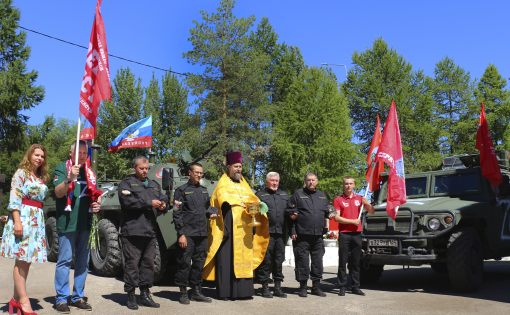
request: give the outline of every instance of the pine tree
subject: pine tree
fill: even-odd
[[[490,127],[491,135],[497,149],[509,149],[510,147],[509,142],[504,140],[510,135],[510,129],[507,128],[510,124],[510,92],[505,89],[507,83],[506,79],[503,78],[494,65],[490,64],[485,70],[477,85],[477,87],[475,91],[477,112],[479,112],[479,107],[481,103],[485,104],[487,119]]]

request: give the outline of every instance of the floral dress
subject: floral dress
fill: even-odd
[[[0,256],[17,259],[28,262],[46,262],[47,260],[45,226],[43,209],[33,206],[22,204],[22,199],[27,198],[36,201],[43,202],[47,193],[48,189],[44,182],[32,175],[28,175],[24,170],[18,168],[12,179],[8,211],[19,210],[23,231],[23,235],[21,238],[15,237],[13,229],[14,225],[12,215],[9,215],[9,219],[4,228],[2,239],[0,246]]]

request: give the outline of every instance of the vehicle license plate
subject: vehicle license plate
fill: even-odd
[[[389,239],[369,239],[369,246],[378,247],[398,247],[398,243],[397,240]]]

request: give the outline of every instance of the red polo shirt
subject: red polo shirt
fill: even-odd
[[[335,209],[339,210],[341,217],[348,219],[357,219],[361,208],[362,202],[362,196],[354,194],[351,196],[347,196],[344,194],[339,196],[334,199],[333,205]],[[351,224],[343,224],[339,223],[339,232],[362,232],[362,223],[357,226]]]

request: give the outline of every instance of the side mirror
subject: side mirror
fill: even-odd
[[[174,169],[172,168],[163,168],[162,173],[162,186],[163,190],[170,191],[174,190],[173,189],[173,184],[174,172],[173,174]]]

